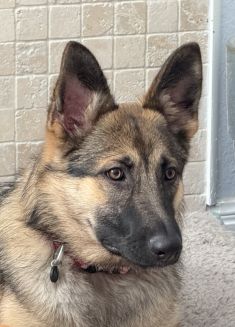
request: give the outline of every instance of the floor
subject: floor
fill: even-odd
[[[182,292],[182,297],[184,313],[184,327],[200,327],[204,326],[209,327],[235,327],[235,234],[224,229],[212,214],[200,211],[185,215],[184,240],[184,253],[183,255],[185,267],[184,276],[184,284]]]

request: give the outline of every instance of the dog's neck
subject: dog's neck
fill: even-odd
[[[105,266],[95,264],[91,262],[87,262],[83,260],[73,253],[71,253],[68,247],[68,244],[62,240],[60,236],[49,231],[44,216],[40,211],[36,205],[27,222],[28,227],[40,232],[47,240],[49,243],[53,252],[53,255],[51,261],[51,281],[56,283],[59,277],[60,266],[64,257],[70,258],[71,268],[76,271],[82,273],[96,273],[117,274],[121,274],[123,275],[129,272],[130,268],[128,266],[110,267],[103,267]],[[61,257],[57,263],[55,264],[55,258],[59,253],[62,248],[61,254],[62,253]],[[52,216],[50,220],[53,221],[54,216]]]
[[[121,274],[123,275],[129,272],[130,268],[127,266],[122,266],[118,268],[113,268],[106,269],[102,267],[92,264],[84,262],[84,261],[77,257],[75,257],[68,251],[66,251],[66,244],[59,241],[54,240],[53,242],[52,240],[52,247],[54,252],[53,259],[51,262],[51,269],[50,278],[52,282],[57,282],[57,281],[59,277],[59,267],[62,262],[63,256],[64,255],[65,255],[69,256],[72,262],[72,266],[73,268],[81,271],[81,272],[92,273],[98,273]]]

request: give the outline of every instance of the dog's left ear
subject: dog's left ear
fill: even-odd
[[[113,110],[117,107],[108,87],[107,81],[96,59],[88,49],[79,43],[72,41],[67,44],[64,51],[61,64],[60,73],[55,87],[51,104],[48,115],[48,125],[49,130],[59,133],[60,136],[68,136],[70,137],[84,135],[93,126],[100,116],[109,111]]]
[[[154,80],[144,99],[143,107],[160,111],[164,115],[169,127],[173,133],[182,135],[189,139],[194,135],[198,127],[198,106],[200,98],[202,85],[202,65],[200,49],[197,43],[188,43],[177,49],[167,60]]]

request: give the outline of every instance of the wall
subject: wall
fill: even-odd
[[[0,0],[0,158],[0,182],[12,180],[19,168],[26,166],[30,156],[39,150],[43,138],[47,104],[57,75],[62,51],[67,41],[73,39],[82,42],[94,52],[105,71],[111,87],[114,91],[118,100],[133,100],[144,92],[166,57],[179,45],[188,41],[199,41],[202,50],[204,67],[204,83],[200,114],[200,130],[194,139],[190,160],[185,172],[185,191],[188,210],[185,221],[184,286],[182,292],[182,299],[184,307],[184,326],[234,327],[235,285],[234,236],[223,229],[209,213],[205,213],[205,181],[206,107],[207,85],[206,81],[207,63],[207,34],[208,5],[207,0],[160,0],[144,1],[128,0],[122,1],[94,0]]]
[[[0,181],[12,180],[19,168],[26,166],[30,156],[39,150],[44,133],[44,127],[48,100],[59,69],[61,53],[67,41],[73,39],[82,42],[94,52],[106,73],[111,87],[115,92],[117,99],[121,101],[132,100],[143,94],[161,65],[169,54],[179,45],[188,41],[199,41],[202,50],[205,74],[204,79],[204,86],[200,116],[200,130],[194,140],[194,146],[189,164],[185,173],[185,195],[190,207],[200,207],[204,202],[205,145],[206,141],[206,109],[207,33],[207,0],[162,0],[144,1],[128,0],[122,1],[94,0],[3,0],[0,3],[0,154]]]

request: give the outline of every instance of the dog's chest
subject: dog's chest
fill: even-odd
[[[160,272],[137,275],[132,273],[125,275],[110,275],[103,273],[88,274],[75,271],[69,268],[65,260],[61,268],[59,280],[55,283],[51,282],[49,277],[50,271],[50,266],[49,261],[43,263],[39,260],[35,261],[32,255],[31,269],[22,269],[23,262],[2,260],[5,265],[5,275],[12,277],[5,280],[5,288],[14,293],[16,298],[14,307],[14,311],[20,314],[24,307],[24,313],[21,319],[16,320],[24,322],[25,314],[30,314],[30,327],[59,327],[63,326],[70,327],[147,327],[152,327],[165,326],[161,321],[167,317],[174,315],[174,305],[176,298],[177,289],[179,286],[177,275],[175,272],[176,267],[166,267]],[[8,322],[12,315],[9,313],[5,316],[9,318],[3,323],[14,326]]]
[[[171,302],[173,299],[171,286],[162,279],[159,285],[161,277],[151,277],[151,281],[144,280],[131,276],[124,277],[120,276],[107,276],[101,273],[99,275],[85,276],[82,274],[67,276],[59,281],[57,285],[49,285],[50,294],[41,294],[41,298],[44,298],[44,310],[43,315],[48,322],[47,326],[54,327],[60,327],[63,323],[67,327],[116,327],[120,326],[125,327],[129,327],[133,326],[137,327],[152,326],[151,321],[150,312],[155,321],[161,321],[161,315],[170,314],[165,312],[165,304]],[[45,307],[49,311],[45,315]]]
[[[25,308],[25,312],[33,312],[31,323],[30,327],[59,327],[63,326],[70,327],[147,327],[152,327],[164,326],[165,317],[170,317],[174,315],[174,306],[177,281],[174,279],[174,275],[168,270],[168,278],[162,274],[151,275],[144,278],[134,275],[118,276],[120,275],[110,276],[103,273],[90,274],[76,273],[69,271],[62,271],[59,279],[57,283],[51,283],[48,270],[46,273],[41,271],[42,274],[28,274],[27,280],[22,270],[17,272],[15,279],[19,281],[21,286],[21,290],[15,289],[17,301],[15,309],[15,313],[20,311],[16,307]],[[17,321],[24,321],[24,316]],[[10,312],[7,316],[11,316]]]

